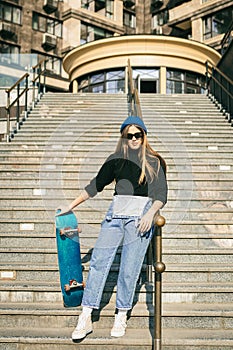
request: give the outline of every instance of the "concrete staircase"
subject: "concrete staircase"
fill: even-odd
[[[126,95],[82,94],[48,94],[44,96],[30,115],[20,132],[10,144],[1,143],[0,202],[0,312],[1,316],[0,333],[0,350],[18,350],[109,349],[152,349],[153,325],[153,286],[145,282],[144,268],[135,298],[135,304],[128,322],[127,334],[118,340],[110,337],[115,307],[115,283],[118,269],[119,255],[112,267],[104,292],[101,311],[93,314],[94,332],[79,344],[72,343],[70,336],[81,308],[63,309],[59,284],[54,227],[54,211],[59,204],[73,200],[83,187],[94,175],[108,154],[114,150],[119,134],[119,126],[127,114]],[[232,180],[233,176],[232,128],[205,95],[140,95],[144,119],[149,131],[149,141],[168,162],[169,201],[162,213],[168,221],[163,230],[163,258],[167,268],[163,276],[163,350],[226,350],[233,349],[233,248],[232,232],[233,198]],[[81,236],[82,254],[85,278],[87,274],[91,251],[99,231],[99,224],[103,217],[112,194],[111,185],[95,198],[80,206],[77,213],[83,232]]]

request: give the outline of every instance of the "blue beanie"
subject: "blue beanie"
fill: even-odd
[[[134,125],[138,126],[145,131],[146,135],[147,133],[147,129],[143,121],[140,117],[136,116],[129,116],[122,124],[120,128],[120,130],[121,134],[123,130],[126,126],[130,125]]]

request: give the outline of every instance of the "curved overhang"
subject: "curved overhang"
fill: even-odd
[[[72,81],[83,75],[100,70],[123,67],[127,65],[128,58],[131,62],[131,66],[136,67],[165,67],[188,70],[202,74],[205,74],[205,63],[208,59],[215,66],[220,59],[221,55],[214,49],[204,44],[191,40],[183,39],[175,37],[148,35],[132,35],[128,36],[121,36],[98,40],[78,47],[69,52],[63,59],[63,66],[65,70],[69,75],[70,81]]]

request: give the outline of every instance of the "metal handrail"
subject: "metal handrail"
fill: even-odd
[[[162,274],[165,270],[165,265],[162,261],[162,228],[165,224],[165,218],[160,215],[155,215],[154,225],[155,231],[148,248],[146,256],[147,264],[147,280],[150,284],[154,282],[154,329],[153,346],[153,350],[161,350],[162,342]],[[137,87],[139,78],[137,75],[136,84],[134,84],[132,70],[130,63],[130,60],[128,60],[128,102],[129,106],[128,108],[128,112],[130,116],[137,116],[142,118],[142,113],[139,95]],[[153,277],[153,271],[155,275],[153,279]]]
[[[20,130],[21,126],[26,120],[28,116],[30,109],[28,105],[28,91],[30,90],[29,85],[29,79],[30,73],[25,73],[22,77],[18,79],[16,83],[9,88],[5,90],[7,97],[7,101],[6,108],[7,116],[6,123],[7,121],[6,132],[6,141],[9,142],[13,139],[15,134]],[[31,103],[33,108],[40,98],[43,93],[45,93],[45,75],[44,73],[46,69],[46,65],[47,59],[44,59],[36,65],[32,67],[33,71],[32,90],[32,96]],[[25,98],[23,109],[24,112],[22,117],[20,118],[21,113],[20,108],[20,98],[24,96]],[[16,118],[12,118],[11,114],[11,110],[15,105],[17,103],[16,110]],[[12,94],[16,88],[17,90],[17,95],[15,99],[11,102],[11,92]],[[11,122],[13,119],[16,120],[16,127],[11,130]],[[41,94],[41,78],[42,74],[44,78],[43,83],[43,90]],[[20,84],[24,81],[24,88],[20,92]],[[42,66],[44,63],[44,68],[42,71]],[[37,87],[37,80],[39,81]],[[35,94],[37,89],[37,95]]]
[[[226,48],[225,45],[229,46],[230,43],[233,39],[231,35],[231,33],[233,29],[233,19],[232,22],[230,24],[228,29],[223,37],[221,42],[220,44],[221,50],[221,54],[224,54]]]
[[[155,218],[155,231],[148,248],[147,255],[147,278],[148,282],[153,283],[154,279],[154,329],[153,346],[153,350],[161,350],[162,346],[162,273],[165,271],[166,267],[162,260],[162,228],[165,224],[165,218],[158,214]],[[153,277],[153,271],[155,276]]]
[[[140,101],[138,91],[138,89],[135,89],[134,92],[134,111],[135,115],[140,117],[141,119],[142,117],[142,113]]]
[[[127,74],[128,78],[128,92],[127,96],[128,100],[128,114],[129,116],[133,114],[133,98],[134,88],[133,84],[132,69],[130,64],[130,60],[128,60]]]
[[[6,107],[7,117],[6,140],[8,142],[10,142],[14,135],[20,128],[20,126],[27,116],[28,110],[28,81],[29,73],[25,73],[13,86],[8,89],[5,90],[5,91],[7,95],[7,103]],[[16,102],[17,103],[16,122],[16,128],[12,133],[11,130],[11,109],[15,104]],[[20,122],[20,98],[25,94],[24,112],[24,116]],[[16,87],[17,89],[17,96],[11,103],[11,93]],[[25,79],[25,87],[20,93],[20,85]]]
[[[215,66],[209,61],[207,59],[206,64],[206,85],[207,95],[219,108],[223,114],[225,114],[230,123],[233,119],[233,81],[223,73],[220,69]]]
[[[130,62],[130,60],[128,60],[128,114],[131,116],[140,116],[138,117],[142,118],[142,113],[141,109],[139,96],[137,87],[135,87],[135,83],[133,80],[132,68]],[[139,77],[138,75],[137,80]]]
[[[32,99],[33,103],[33,108],[35,104],[40,99],[41,93],[41,84],[42,86],[41,79],[42,74],[43,76],[43,87],[42,94],[46,93],[45,92],[46,75],[44,74],[46,70],[46,64],[48,60],[49,59],[42,59],[42,60],[38,62],[38,64],[32,67],[33,73],[33,77],[32,81],[33,87],[33,95]],[[38,88],[36,89],[36,85],[38,79]],[[36,91],[37,89],[37,96],[34,95],[36,95]],[[42,67],[43,65],[43,69]]]

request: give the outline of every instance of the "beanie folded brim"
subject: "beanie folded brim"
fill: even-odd
[[[125,119],[125,120],[122,124],[120,128],[120,132],[122,133],[125,127],[129,125],[134,125],[139,127],[144,130],[147,135],[147,129],[143,121],[140,117],[136,116],[130,116]]]

